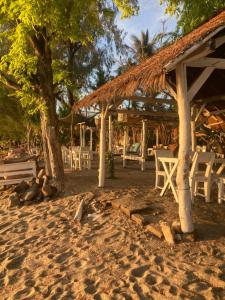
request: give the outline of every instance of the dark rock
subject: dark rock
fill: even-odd
[[[42,177],[40,178],[37,177],[35,181],[39,186],[40,187],[44,186],[43,185],[44,179]]]
[[[181,224],[180,221],[175,220],[174,222],[173,220],[172,227],[172,228],[175,233],[181,234],[182,232],[181,228]]]
[[[19,196],[17,192],[12,193],[9,197],[9,206],[8,206],[9,208],[19,206],[20,204],[20,200]]]
[[[13,191],[19,193],[23,193],[29,188],[29,184],[27,182],[23,181],[21,182],[15,187]]]
[[[24,201],[29,201],[33,199],[38,195],[39,191],[39,187],[37,183],[33,183],[33,184],[29,189],[29,190],[25,192],[24,197],[23,196]]]

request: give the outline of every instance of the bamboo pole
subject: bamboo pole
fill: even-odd
[[[179,124],[179,149],[178,158],[177,179],[176,177],[179,205],[179,215],[181,224],[181,228],[184,233],[193,232],[194,228],[193,229],[191,206],[191,198],[189,182],[189,171],[190,157],[191,137],[190,135],[191,131],[190,120],[191,122],[190,109],[190,103],[188,100],[187,89],[186,67],[182,62],[176,66],[177,97],[178,106]]]
[[[146,122],[144,119],[142,122],[142,154],[141,169],[143,171],[145,170],[145,166],[146,152]]]
[[[99,156],[99,187],[104,187],[105,183],[105,114],[104,107],[102,107],[101,116],[101,122],[100,135],[100,139]]]

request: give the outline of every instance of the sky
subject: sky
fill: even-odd
[[[167,19],[166,25],[167,31],[174,31],[176,24],[176,18],[164,14],[165,6],[160,5],[160,0],[139,0],[140,8],[138,16],[131,17],[130,19],[121,19],[118,15],[117,21],[118,27],[122,29],[127,33],[125,41],[128,45],[131,45],[131,41],[130,36],[133,35],[140,37],[141,31],[145,31],[149,28],[150,37],[154,37],[153,36],[161,31],[162,27],[161,21]]]

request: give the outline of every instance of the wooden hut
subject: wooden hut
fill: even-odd
[[[161,50],[153,56],[147,59],[138,65],[131,68],[125,73],[110,81],[91,94],[87,96],[74,107],[76,109],[86,106],[90,106],[94,104],[98,104],[102,107],[101,116],[100,149],[99,182],[99,186],[104,186],[105,140],[105,121],[108,109],[112,106],[117,106],[125,99],[141,99],[137,95],[137,91],[142,93],[142,95],[152,95],[166,91],[170,94],[173,100],[177,102],[179,121],[179,146],[177,176],[177,181],[179,205],[179,214],[183,232],[193,232],[193,227],[191,213],[191,200],[189,182],[189,152],[191,147],[195,142],[194,131],[195,133],[195,123],[199,113],[192,109],[193,105],[199,103],[203,105],[220,102],[220,110],[224,108],[225,92],[225,86],[224,82],[225,76],[225,10],[177,41],[173,44]],[[141,100],[153,103],[161,100],[149,97]]]

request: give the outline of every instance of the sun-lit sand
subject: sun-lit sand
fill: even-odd
[[[159,197],[159,192],[154,190],[154,173],[152,169],[142,173],[136,163],[130,163],[126,170],[122,170],[120,161],[116,165],[116,180],[107,180],[107,189],[97,189],[97,167],[93,170],[73,173],[67,172],[67,185],[65,195],[54,200],[24,206],[17,208],[7,208],[7,199],[1,195],[0,208],[0,299],[14,299],[125,299],[225,299],[225,203],[219,206],[216,202],[206,204],[202,199],[197,199],[194,206],[193,215],[198,233],[198,240],[194,242],[181,242],[172,247],[164,241],[159,240],[126,216],[121,211],[111,207],[109,202],[118,199],[134,198],[137,202],[144,199],[149,202],[153,210],[160,211],[158,215],[152,217],[152,222],[156,224],[160,220],[172,221],[178,217],[178,210],[171,193],[164,198]],[[74,222],[74,216],[81,199],[88,196],[91,191],[95,195],[89,206],[80,225]]]

